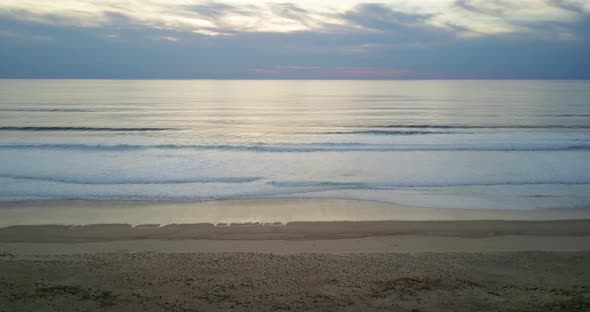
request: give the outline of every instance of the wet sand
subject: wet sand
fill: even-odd
[[[60,225],[121,224],[139,225],[144,224],[184,224],[207,223],[215,224],[226,223],[270,223],[352,221],[438,221],[461,220],[520,220],[533,221],[590,219],[590,206],[585,209],[508,210],[412,207],[382,202],[338,199],[243,199],[239,200],[221,200],[197,202],[110,201],[89,201],[79,200],[0,203],[0,227],[19,225],[39,225],[56,224]]]
[[[408,207],[394,207],[400,219],[387,221],[332,221],[314,222],[214,224],[210,223],[185,224],[147,223],[114,224],[68,223],[41,225],[44,219],[38,219],[37,225],[26,225],[29,219],[11,219],[21,221],[0,229],[0,311],[288,311],[590,311],[590,220],[584,218],[586,211],[543,211],[539,212],[465,211],[455,210],[428,217],[425,210],[413,211]],[[18,203],[29,212],[45,208],[55,211],[63,207],[38,203]],[[361,215],[354,209],[363,207],[361,202],[345,202],[349,216]],[[391,206],[379,203],[367,203],[367,209],[376,212]],[[81,215],[70,216],[66,214],[45,220],[80,220]],[[66,206],[89,205],[96,208],[106,203],[67,202]],[[303,202],[287,200],[274,203],[284,208]],[[207,204],[230,211],[226,202]],[[180,203],[176,208],[191,210],[191,203]],[[228,220],[221,213],[208,220]],[[130,203],[132,209],[143,209],[140,203]],[[272,201],[262,201],[264,207],[272,207]],[[237,221],[250,220],[243,214]],[[254,208],[258,200],[246,203]],[[338,202],[320,202],[324,206]],[[156,216],[147,214],[146,221]]]
[[[0,243],[64,243],[87,242],[109,242],[127,240],[241,240],[249,241],[262,240],[330,240],[372,237],[395,237],[411,235],[437,237],[474,238],[512,236],[561,237],[590,237],[590,220],[559,220],[557,221],[384,221],[352,222],[295,222],[284,225],[274,224],[232,224],[228,225],[198,224],[175,224],[162,226],[150,225],[132,226],[128,224],[103,224],[79,226],[56,225],[16,226],[0,228]]]

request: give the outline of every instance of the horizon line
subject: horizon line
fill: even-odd
[[[241,80],[246,81],[305,81],[448,81],[452,80],[457,81],[471,81],[475,80],[480,81],[589,81],[590,77],[578,78],[400,78],[315,78],[267,78],[269,77],[261,78],[200,78],[196,77],[194,78],[170,77],[166,78],[150,77],[0,77],[0,80],[220,80],[237,81]]]

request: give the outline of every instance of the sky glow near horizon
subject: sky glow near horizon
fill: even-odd
[[[3,0],[0,4],[0,56],[4,60],[0,66],[0,77],[159,78],[486,78],[590,78],[590,63],[587,56],[590,51],[590,0],[434,0],[412,1],[393,0],[372,2],[357,0],[303,0],[290,2],[271,0],[238,1],[156,0],[57,0],[53,1]]]

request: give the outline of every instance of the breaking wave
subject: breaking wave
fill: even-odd
[[[178,130],[173,128],[153,128],[149,127],[145,128],[130,128],[108,127],[50,127],[28,126],[19,127],[13,126],[9,126],[7,127],[0,127],[0,131],[86,131],[91,132],[95,131],[114,132],[131,132],[154,131],[161,131]]]
[[[237,183],[247,183],[257,181],[263,179],[260,177],[210,177],[188,178],[160,178],[156,177],[152,178],[87,178],[65,177],[32,176],[18,175],[6,175],[0,174],[0,178],[6,179],[39,181],[50,182],[54,182],[70,184],[105,185],[142,184],[140,185],[159,184],[179,184],[202,183],[228,183],[232,184]]]
[[[196,151],[203,150],[237,151],[285,153],[294,152],[379,152],[410,151],[585,151],[590,150],[590,143],[583,143],[572,145],[568,145],[560,143],[534,144],[506,144],[502,143],[454,144],[376,144],[354,143],[310,143],[308,144],[264,144],[242,145],[180,145],[176,144],[144,145],[121,144],[115,145],[87,144],[0,144],[0,150],[21,150],[25,149],[38,150],[67,150],[90,151],[118,151],[122,152],[129,151],[156,150],[192,150]]]

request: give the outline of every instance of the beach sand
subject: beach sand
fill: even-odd
[[[426,210],[411,211],[412,207],[396,207],[399,218],[368,220],[321,220],[278,224],[284,220],[264,219],[265,225],[245,214],[236,220],[254,222],[234,224],[167,224],[163,222],[141,223],[148,220],[157,221],[154,215],[138,213],[142,203],[112,203],[134,207],[137,219],[121,219],[125,224],[92,224],[92,220],[109,220],[105,217],[83,221],[82,215],[50,214],[61,209],[74,209],[67,205],[90,207],[110,207],[105,202],[77,202],[43,203],[14,203],[26,212],[18,212],[5,203],[0,209],[0,217],[11,215],[16,222],[0,229],[0,311],[386,311],[590,311],[590,218],[584,218],[588,211],[440,211],[429,217]],[[384,204],[340,201],[269,200],[244,202],[245,207],[291,206],[344,203],[350,208],[347,216],[363,215],[350,207],[372,210],[376,219]],[[239,206],[239,202],[211,203],[150,203],[144,211],[156,212],[167,206],[188,211],[191,206],[224,205]],[[42,225],[43,219],[28,219],[36,209],[45,209],[53,224]],[[225,213],[207,219],[227,220]]]

